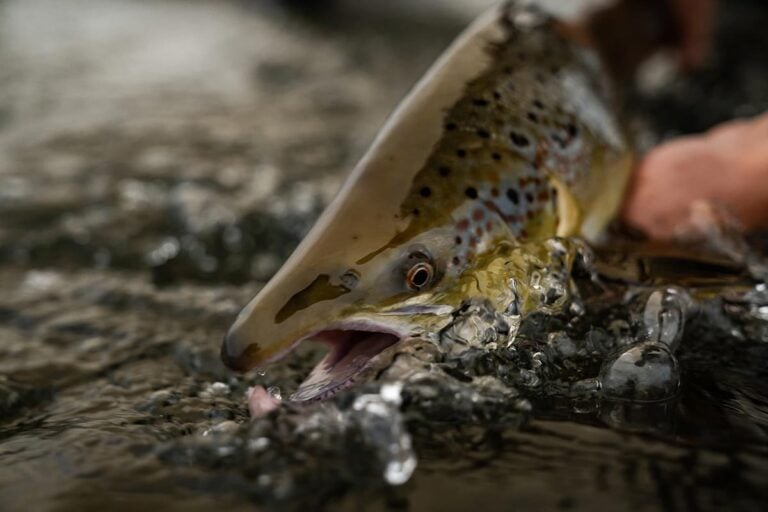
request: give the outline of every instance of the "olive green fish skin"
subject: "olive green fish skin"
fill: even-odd
[[[300,341],[328,329],[383,331],[404,338],[434,329],[446,313],[471,297],[486,296],[503,308],[511,299],[493,256],[502,245],[531,243],[556,236],[582,236],[594,240],[617,210],[630,172],[631,154],[615,117],[596,55],[563,37],[560,23],[513,1],[482,16],[446,53],[399,108],[327,211],[282,269],[241,314],[225,341],[221,356],[229,366],[242,371],[278,359]],[[427,265],[432,272],[426,285],[413,287],[409,275],[417,265]]]
[[[500,233],[522,240],[554,236],[560,226],[557,183],[567,187],[578,203],[588,203],[594,195],[591,185],[602,159],[611,154],[619,155],[627,149],[609,113],[596,111],[594,104],[609,101],[600,84],[590,80],[595,73],[583,51],[569,43],[557,33],[551,20],[534,29],[523,32],[512,27],[507,40],[488,49],[493,55],[493,67],[467,85],[466,95],[446,114],[443,137],[414,181],[409,195],[401,209],[401,215],[411,217],[410,226],[396,237],[396,244],[435,226],[453,223],[456,233],[456,254],[449,264],[459,272]],[[558,234],[576,234],[567,228]]]

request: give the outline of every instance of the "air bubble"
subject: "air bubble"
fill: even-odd
[[[666,344],[650,342],[645,342],[631,347],[605,363],[601,372],[600,381],[603,395],[607,398],[638,401],[658,401],[668,399],[674,396],[679,389],[680,375],[678,364],[675,358]]]
[[[663,290],[656,290],[649,295],[643,314],[643,322],[645,329],[645,337],[650,341],[666,344],[673,351],[677,348],[683,335],[686,319],[693,306],[693,301],[684,290],[676,287],[670,287]]]

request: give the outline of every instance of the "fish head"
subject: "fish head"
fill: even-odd
[[[313,341],[327,345],[330,350],[291,399],[302,401],[325,397],[348,385],[383,351],[406,339],[418,338],[437,332],[451,321],[452,315],[465,301],[478,298],[493,303],[499,310],[508,309],[516,296],[509,286],[509,270],[504,262],[513,246],[505,243],[495,243],[493,249],[479,255],[468,265],[456,266],[455,230],[447,226],[440,226],[423,232],[401,243],[391,244],[372,255],[340,251],[325,258],[289,264],[245,308],[227,335],[222,350],[223,361],[231,368],[242,371],[264,366],[281,358],[302,342]]]

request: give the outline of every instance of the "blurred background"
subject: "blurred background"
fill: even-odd
[[[345,1],[252,1],[6,0],[0,3],[0,263],[19,265],[147,270],[158,286],[184,280],[240,283],[268,278],[297,243],[370,142],[387,115],[442,50],[471,19],[493,2],[489,0]],[[768,19],[760,1],[734,0],[725,4],[719,17],[717,50],[707,67],[683,78],[665,71],[665,66],[649,66],[631,103],[644,121],[646,146],[665,136],[704,130],[719,121],[764,111],[768,105],[768,51],[760,29]],[[572,14],[582,5],[607,2],[545,2]]]
[[[166,444],[226,420],[247,421],[242,391],[247,384],[220,366],[219,340],[241,307],[280,265],[311,226],[400,99],[465,25],[493,1],[485,0],[0,0],[0,461],[0,508],[16,510],[84,510],[110,504],[112,511],[153,504],[185,510],[237,505],[249,510],[254,475],[225,487],[223,476],[154,457]],[[768,111],[768,9],[764,0],[721,1],[713,55],[703,68],[683,76],[661,61],[644,66],[626,90],[631,121],[644,148],[675,135],[702,131],[722,121]],[[567,465],[547,468],[543,475],[490,487],[520,502],[552,509],[567,508],[582,494],[597,506],[635,498],[639,508],[679,503],[665,482],[688,478],[689,464],[683,456],[666,468],[637,469],[635,455],[608,463],[600,445],[580,462],[593,465],[593,475],[568,487],[569,498],[550,491],[580,471]],[[759,503],[759,480],[745,478],[722,492]],[[733,468],[714,459],[702,479],[734,474]],[[491,491],[481,483],[462,498],[468,506]],[[412,500],[426,510],[435,493],[417,489]],[[584,2],[549,0],[549,4],[573,14]],[[626,441],[617,434],[601,434],[620,452]],[[462,488],[463,483],[447,477],[439,485]],[[642,456],[655,461],[655,447]]]

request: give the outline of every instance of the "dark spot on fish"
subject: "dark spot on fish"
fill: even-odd
[[[524,229],[522,229],[520,233],[520,236],[524,238],[526,238],[528,235],[527,231]]]
[[[459,257],[454,257],[452,260],[452,261],[454,265],[458,265],[460,264],[460,260]]]
[[[539,100],[537,99],[533,101],[533,106],[538,109],[541,110],[545,109],[544,108],[544,104]]]
[[[495,91],[492,94],[495,100],[500,100],[502,96],[501,95],[499,92]]]
[[[551,133],[551,139],[559,146],[564,149],[568,144],[566,140],[562,137],[555,133]]]
[[[466,150],[462,149],[458,149],[456,152],[456,155],[461,158],[463,158],[467,155]]]
[[[493,152],[491,156],[493,160],[500,161],[502,157],[500,157],[502,156],[498,153]]]
[[[438,168],[438,171],[441,176],[445,177],[449,175],[451,171],[449,167],[445,166],[442,166]]]
[[[293,295],[281,308],[277,313],[275,317],[275,322],[279,324],[287,319],[297,312],[307,308],[319,302],[332,300],[349,292],[349,288],[343,285],[330,284],[330,276],[326,274],[322,274],[317,276],[315,280],[302,290]]]
[[[530,142],[526,136],[517,132],[512,131],[509,135],[514,145],[521,147],[529,146]]]
[[[578,133],[578,127],[573,123],[569,123],[566,127],[568,134],[571,138],[575,137]]]
[[[467,187],[465,191],[466,196],[472,199],[476,199],[478,197],[478,193],[476,189],[473,187]]]
[[[525,195],[525,197],[528,203],[533,203],[534,199],[533,195],[529,192],[528,191]]]
[[[506,66],[503,71],[507,74],[512,74],[514,70],[511,66]]]
[[[472,102],[475,106],[484,107],[488,105],[488,101],[484,99],[480,98],[476,99],[475,98]]]
[[[455,237],[455,241],[456,245],[461,245],[462,241],[462,238],[460,236],[456,236],[458,237]]]
[[[487,139],[490,138],[490,134],[487,130],[483,129],[479,129],[478,128],[477,133],[479,137]]]
[[[538,123],[539,122],[539,118],[538,115],[532,112],[528,112],[526,116],[528,119],[529,120],[534,123]]]
[[[514,189],[509,188],[511,189],[507,189],[506,194],[507,198],[513,203],[517,205],[518,203],[519,205],[519,196],[518,192]]]
[[[494,197],[498,197],[499,193],[498,189],[494,187],[494,188],[491,189],[491,195]]]
[[[420,210],[418,208],[414,208],[412,211],[412,214],[415,216],[419,216],[420,214]]]
[[[432,192],[430,188],[425,186],[420,189],[420,195],[425,198],[430,197]]]
[[[558,190],[555,186],[551,187],[551,194],[554,200],[555,199],[556,199],[558,195]]]
[[[458,128],[457,127],[456,123],[450,122],[445,125],[445,129],[448,131],[454,131]]]

